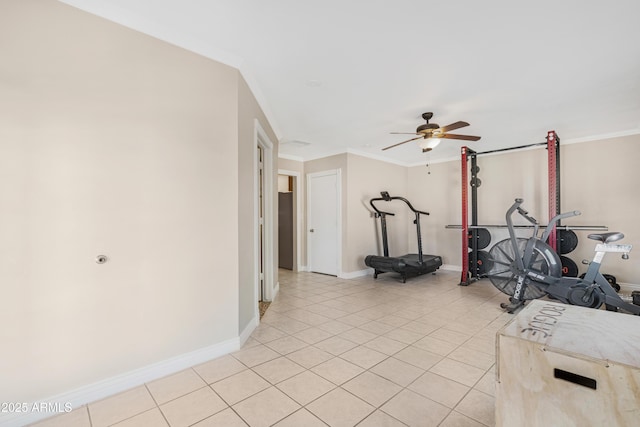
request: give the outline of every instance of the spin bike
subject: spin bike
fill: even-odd
[[[541,237],[538,237],[539,225],[536,219],[528,215],[528,212],[520,207],[524,199],[515,199],[515,203],[506,212],[506,221],[510,237],[497,243],[491,248],[489,257],[494,264],[488,274],[493,285],[504,293],[510,296],[508,304],[502,302],[501,307],[512,313],[525,304],[527,300],[534,299],[546,296],[567,304],[593,308],[598,308],[605,304],[607,310],[628,312],[640,316],[640,306],[623,301],[610,284],[599,271],[604,254],[609,252],[622,253],[622,258],[627,259],[633,245],[617,245],[610,244],[622,239],[624,234],[617,232],[588,235],[588,238],[600,242],[596,245],[594,258],[590,263],[584,278],[563,277],[560,257],[546,242],[556,223],[561,219],[579,215],[579,210],[560,214],[550,220]],[[516,237],[512,217],[515,210],[533,226],[533,236],[527,239]]]

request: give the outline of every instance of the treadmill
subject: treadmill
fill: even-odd
[[[386,272],[395,272],[401,274],[404,284],[408,277],[412,277],[434,272],[442,265],[442,260],[440,256],[422,254],[422,242],[420,224],[420,215],[429,215],[428,212],[420,211],[416,210],[407,199],[400,197],[391,197],[388,192],[383,191],[380,198],[374,198],[370,200],[370,204],[375,212],[375,217],[380,219],[384,256],[370,255],[366,256],[365,260],[365,264],[369,267],[374,269],[374,278],[377,278],[378,274]],[[414,225],[416,223],[418,248],[418,254],[408,254],[396,257],[389,257],[386,220],[387,215],[394,216],[395,214],[378,209],[373,202],[382,201],[388,202],[393,200],[400,200],[404,202],[415,215]]]

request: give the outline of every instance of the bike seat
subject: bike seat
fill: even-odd
[[[595,234],[590,234],[587,236],[589,239],[601,241],[603,243],[611,243],[620,240],[624,238],[624,234],[620,232],[611,232],[607,233]]]

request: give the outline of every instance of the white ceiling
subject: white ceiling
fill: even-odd
[[[472,125],[453,132],[481,136],[481,141],[465,143],[478,151],[543,142],[548,130],[556,130],[563,142],[574,142],[602,137],[640,133],[640,0],[612,0],[608,2],[588,2],[576,0],[538,0],[524,3],[510,0],[365,0],[63,0],[69,4],[241,69],[268,117],[281,143],[281,155],[307,160],[347,151],[408,165],[458,158],[462,142],[446,139],[432,152],[424,155],[414,142],[385,152],[380,149],[403,140],[404,135],[389,135],[391,131],[412,132],[422,122],[421,112],[434,111],[433,121],[443,126],[462,119]]]

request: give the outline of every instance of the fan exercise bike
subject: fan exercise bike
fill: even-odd
[[[490,249],[489,257],[493,264],[488,276],[493,285],[504,293],[510,296],[509,303],[502,303],[501,307],[512,313],[525,304],[527,300],[539,298],[545,296],[568,304],[599,309],[604,303],[607,310],[626,312],[631,314],[640,315],[640,306],[626,302],[620,297],[599,270],[603,258],[606,253],[621,253],[623,259],[628,259],[632,245],[611,244],[625,237],[621,232],[611,232],[599,234],[589,234],[588,238],[600,242],[596,245],[594,259],[588,263],[589,266],[584,278],[562,277],[562,264],[559,256],[546,242],[556,223],[561,219],[579,215],[579,211],[559,214],[550,220],[542,235],[538,237],[539,225],[536,219],[528,215],[527,211],[521,208],[524,199],[515,199],[515,203],[508,209],[506,216],[509,238],[499,242]],[[516,211],[533,225],[533,235],[528,239],[516,237],[512,216]]]

